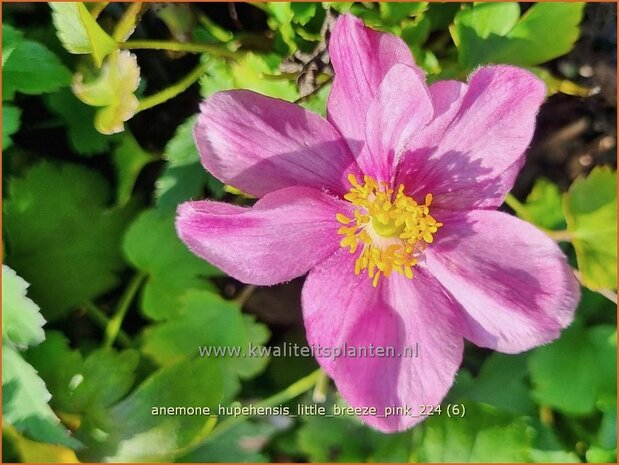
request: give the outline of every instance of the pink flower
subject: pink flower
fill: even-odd
[[[383,407],[406,406],[417,414],[421,405],[439,405],[453,383],[462,358],[464,338],[479,346],[514,354],[551,341],[572,321],[580,289],[562,252],[552,240],[530,224],[496,210],[515,181],[535,127],[535,116],[545,96],[544,84],[527,71],[509,66],[488,66],[476,70],[467,82],[444,81],[428,86],[405,43],[398,38],[366,28],[361,21],[347,14],[339,19],[332,33],[329,50],[335,74],[325,119],[294,104],[243,90],[216,93],[204,102],[194,133],[204,167],[219,179],[261,199],[251,209],[213,201],[186,202],[178,208],[177,232],[191,250],[242,282],[269,286],[309,273],[302,292],[303,315],[309,343],[320,347],[395,347],[397,355],[418,344],[419,357],[318,357],[319,362],[351,406],[377,407],[379,415],[362,417],[369,425],[386,432],[409,428],[423,418],[404,415],[382,418]]]

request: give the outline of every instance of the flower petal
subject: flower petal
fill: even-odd
[[[496,208],[502,203],[524,161],[524,153],[533,135],[536,115],[545,95],[544,83],[528,71],[510,66],[488,66],[480,69],[471,77],[465,93],[421,133],[410,140],[407,151],[402,157],[399,168],[398,181],[408,186],[412,196],[422,198],[427,193],[433,193],[435,205],[445,209],[462,210],[473,208]],[[439,100],[451,101],[455,95],[454,87],[444,88],[450,95],[446,96],[437,91],[432,92],[436,107],[445,107]]]
[[[579,298],[579,285],[562,251],[552,240],[535,227],[511,215],[495,211],[477,210],[465,214],[459,213],[440,218],[445,224],[436,236],[436,241],[425,251],[426,267],[462,307],[462,329],[465,337],[477,345],[509,353],[517,353],[548,342],[558,337],[561,330],[571,323]]]
[[[420,131],[431,119],[434,111],[432,101],[425,83],[415,70],[408,66],[401,64],[396,64],[389,71],[380,85],[369,107],[366,117],[366,126],[365,131],[368,151],[361,152],[368,157],[358,156],[357,161],[362,171],[380,181],[392,182],[394,160],[398,159],[404,143],[413,135]]]
[[[393,35],[376,31],[366,27],[359,18],[347,14],[338,18],[329,41],[329,54],[335,73],[335,77],[328,101],[328,118],[346,139],[354,154],[360,154],[365,136],[365,119],[367,111],[374,96],[385,76],[394,64],[400,63],[410,66],[424,79],[424,73],[415,64],[410,50],[404,41]]]
[[[339,246],[337,213],[351,214],[346,203],[315,189],[302,187],[291,187],[268,194],[250,208],[209,201],[186,202],[179,207],[176,223],[177,234],[193,252],[242,282],[259,285],[272,285],[298,277],[333,253]]]
[[[358,173],[356,163],[345,142],[331,124],[316,114],[292,103],[243,90],[234,90],[214,94],[202,103],[194,134],[204,167],[220,180],[256,197],[287,187],[303,186],[327,189],[338,194],[347,192],[349,185],[345,178],[348,173]]]
[[[419,415],[419,405],[438,405],[451,387],[462,357],[463,339],[450,321],[453,314],[452,304],[439,285],[422,270],[417,270],[414,279],[410,280],[398,274],[386,278],[374,289],[368,276],[354,276],[354,257],[344,250],[340,250],[310,272],[303,291],[303,309],[308,341],[313,345],[333,349],[340,347],[348,355],[351,348],[369,351],[371,346],[384,350],[381,357],[377,351],[374,357],[368,355],[329,357],[318,357],[319,363],[334,380],[340,392],[352,407],[376,407],[378,415],[361,417],[365,422],[382,431],[389,432],[406,429],[423,420]],[[410,407],[409,414],[384,417],[385,407]],[[413,357],[418,349],[418,358]],[[345,342],[347,349],[342,348]]]

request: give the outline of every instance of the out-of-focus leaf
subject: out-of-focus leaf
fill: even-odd
[[[257,463],[270,461],[268,456],[261,452],[270,439],[276,431],[272,425],[266,422],[251,422],[247,421],[236,426],[220,436],[208,441],[197,449],[179,460],[180,462],[203,463],[213,463],[250,462]]]
[[[535,349],[529,358],[529,368],[533,385],[533,394],[539,402],[569,414],[580,415],[593,412],[598,400],[616,396],[616,329],[610,326],[601,325],[586,329],[579,326],[574,326],[564,331],[560,339],[552,344]]]
[[[6,62],[9,58],[12,53],[19,45],[23,40],[23,36],[22,32],[16,29],[10,25],[5,23],[6,24],[2,24],[2,65],[4,66]]]
[[[509,355],[497,353],[493,353],[484,363],[478,375],[475,379],[468,382],[464,392],[459,393],[463,399],[494,406],[498,409],[520,414],[534,414],[534,407],[530,397],[530,390],[525,381],[527,374],[527,360],[525,355]]]
[[[290,6],[292,13],[292,20],[296,23],[301,25],[305,25],[316,15],[317,7],[317,3],[311,2],[291,2]]]
[[[518,5],[514,3],[482,3],[474,4],[462,10],[456,15],[451,33],[454,40],[458,47],[460,62],[467,69],[472,69],[480,64],[493,63],[505,63],[523,66],[535,66],[568,53],[579,36],[579,24],[582,18],[584,3],[538,3],[533,6],[518,20]]]
[[[319,90],[308,98],[301,102],[300,105],[325,117],[326,115],[326,107],[327,99],[331,89],[331,85],[326,85]]]
[[[576,180],[564,197],[563,207],[567,223],[568,231],[573,235],[572,243],[575,249],[578,262],[578,267],[585,285],[593,289],[600,288],[616,288],[617,276],[616,270],[617,258],[617,183],[616,172],[607,167],[596,167],[586,178]]]
[[[307,415],[302,417],[302,424],[297,437],[298,448],[309,457],[309,462],[407,462],[410,451],[410,434],[405,433],[386,435],[377,432],[362,424],[359,419],[349,416],[338,416],[330,417],[315,415]],[[333,406],[329,402],[326,406],[327,412],[332,410]],[[338,401],[338,405],[342,408],[346,405],[343,401]]]
[[[27,353],[27,359],[45,381],[52,395],[52,407],[66,413],[77,413],[96,412],[100,409],[112,405],[126,395],[133,385],[135,372],[138,361],[138,353],[132,349],[118,352],[110,348],[97,349],[83,359],[79,351],[72,351],[62,333],[51,332],[47,340]]]
[[[202,408],[210,408],[217,414],[216,407],[222,396],[222,382],[220,372],[215,362],[208,359],[196,359],[163,368],[145,380],[135,391],[122,401],[106,411],[104,415],[85,419],[76,434],[88,447],[78,452],[79,460],[93,462],[159,462],[172,461],[185,448],[201,437],[212,420],[209,415],[202,415]],[[154,414],[153,409],[173,407],[200,409],[197,414]]]
[[[169,3],[161,8],[157,9],[156,14],[166,25],[175,39],[182,42],[185,41],[190,41],[192,38],[192,31],[197,23],[190,4],[183,4]]]
[[[545,178],[538,178],[535,183],[530,193],[527,197],[525,203],[526,216],[525,220],[529,221],[540,227],[551,230],[557,230],[564,229],[566,225],[562,209],[562,197],[558,186]]]
[[[105,32],[99,25],[82,2],[49,2],[52,12],[53,23],[56,29],[58,37],[67,51],[76,54],[92,54],[93,57],[98,67],[103,63],[104,58],[117,49],[117,42]]]
[[[425,43],[428,38],[430,31],[430,21],[424,17],[418,21],[412,22],[403,27],[400,36],[409,46],[420,46]]]
[[[206,97],[214,92],[234,88],[241,88],[251,90],[268,96],[275,97],[290,101],[296,100],[299,96],[296,87],[290,80],[278,77],[279,71],[280,58],[275,55],[259,55],[249,52],[230,65],[221,59],[209,58],[210,63],[205,74],[200,80],[202,96]]]
[[[12,140],[11,136],[19,130],[20,122],[21,110],[17,107],[8,103],[4,103],[2,106],[2,149],[5,150],[9,148],[12,144]]]
[[[135,94],[140,82],[140,70],[135,55],[124,49],[107,57],[97,78],[86,83],[82,74],[76,74],[72,86],[74,94],[86,104],[97,107],[101,107],[96,114],[94,124],[96,129],[103,134],[112,134],[124,131],[124,123],[132,117],[137,110],[139,102]]]
[[[422,14],[428,7],[429,2],[381,2],[379,5],[380,15],[383,21],[392,24],[399,23],[405,19],[414,16]]]
[[[525,419],[501,411],[489,406],[467,403],[465,417],[448,417],[444,412],[439,416],[433,416],[426,420],[421,427],[422,431],[420,440],[413,451],[413,456],[416,461],[423,462],[528,462],[533,434]]]
[[[43,315],[49,320],[56,319],[86,300],[92,299],[115,286],[118,282],[117,271],[123,267],[119,244],[127,221],[131,214],[129,209],[107,210],[106,205],[110,198],[110,188],[99,174],[79,166],[70,164],[58,165],[43,162],[30,169],[23,179],[13,178],[8,181],[8,198],[5,202],[3,211],[7,257],[6,262],[31,284],[30,293],[34,300],[41,306]]]
[[[61,118],[66,123],[67,134],[70,146],[76,152],[81,155],[90,156],[104,152],[109,148],[111,143],[115,140],[112,136],[102,134],[95,129],[94,125],[94,121],[97,109],[83,103],[68,88],[48,95],[45,100],[50,110]]]
[[[242,314],[237,306],[224,300],[216,294],[206,291],[189,290],[185,296],[183,306],[179,313],[161,324],[147,328],[143,338],[144,342],[143,351],[160,364],[172,364],[186,358],[200,356],[198,346],[212,347],[216,350],[227,350],[227,348],[239,348],[239,355],[230,354],[213,353],[209,356],[218,362],[223,371],[236,377],[249,378],[264,368],[268,358],[264,356],[251,356],[249,344],[258,349],[268,340],[269,334],[268,329],[263,324],[257,323],[251,318]]]
[[[154,160],[152,156],[142,148],[130,133],[126,133],[123,138],[122,142],[115,148],[113,155],[113,159],[118,179],[117,184],[117,203],[124,206],[129,200],[136,180],[145,165]]]
[[[428,8],[424,14],[424,16],[430,23],[430,27],[431,31],[447,29],[449,25],[453,22],[454,17],[460,8],[460,4],[458,2],[442,3],[429,2]]]
[[[70,84],[71,73],[60,61],[57,56],[40,43],[23,38],[20,32],[10,26],[3,24],[3,40],[7,40],[7,44],[3,44],[2,94],[2,100],[11,100],[16,92],[35,95],[52,92]]]
[[[154,320],[171,318],[181,312],[183,294],[190,288],[205,289],[213,288],[206,278],[222,274],[219,270],[192,254],[178,238],[175,231],[173,214],[164,214],[155,210],[149,210],[142,213],[129,228],[123,242],[123,250],[130,263],[143,272],[148,274],[148,280],[143,288],[141,305],[143,313]]]
[[[46,322],[40,313],[39,307],[25,294],[29,284],[19,276],[9,267],[3,264],[2,269],[2,330],[3,342],[11,344],[20,349],[24,349],[29,346],[41,343],[45,337],[42,327]]]
[[[31,438],[38,441],[54,444],[64,445],[73,448],[79,447],[80,442],[72,438],[51,409],[48,404],[50,396],[43,381],[38,377],[37,373],[21,356],[14,348],[7,344],[3,344],[2,353],[2,404],[3,420]]]
[[[615,463],[617,460],[617,450],[608,450],[595,446],[593,446],[587,450],[586,459],[588,463]]]
[[[164,157],[168,162],[162,174],[156,183],[156,190],[155,194],[158,209],[165,211],[175,211],[179,204],[184,201],[200,197],[205,187],[208,187],[212,197],[221,198],[224,194],[224,185],[205,170],[201,164],[193,136],[193,129],[195,125],[196,118],[195,115],[179,126],[174,136],[167,145],[164,151]]]

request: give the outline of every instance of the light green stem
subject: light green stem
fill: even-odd
[[[146,278],[146,274],[140,273],[133,277],[120,299],[117,310],[109,321],[105,329],[104,344],[105,347],[111,347],[119,334],[123,321],[132,302],[141,285]]]
[[[116,25],[113,34],[113,38],[118,42],[123,42],[129,37],[135,28],[141,12],[143,3],[139,2],[129,4],[129,5]]]
[[[318,369],[305,377],[300,379],[285,389],[255,404],[255,408],[260,408],[280,405],[293,399],[313,388],[321,375],[322,370]],[[228,417],[217,425],[205,440],[207,442],[229,430],[235,426],[243,422],[249,418],[248,416],[238,416],[234,417]]]
[[[132,50],[139,49],[161,50],[196,53],[205,53],[212,56],[234,58],[236,57],[236,53],[221,46],[210,44],[187,43],[181,42],[158,40],[133,40],[120,44],[120,48]]]
[[[138,106],[136,113],[146,110],[163,103],[175,97],[186,90],[200,78],[206,71],[206,63],[201,63],[183,78],[176,83],[164,89],[141,100]]]
[[[524,205],[512,194],[508,193],[504,200],[507,205],[521,218],[527,221],[532,222],[532,218]]]
[[[101,329],[106,330],[107,327],[111,319],[100,309],[93,303],[89,301],[85,301],[82,305],[86,312],[91,318]],[[118,342],[124,347],[128,348],[132,347],[132,342],[130,337],[121,329],[119,329],[117,337]]]

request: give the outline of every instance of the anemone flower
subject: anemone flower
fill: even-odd
[[[202,103],[194,134],[204,167],[218,179],[260,199],[250,208],[212,201],[189,201],[178,207],[177,234],[193,252],[242,282],[258,285],[279,284],[309,272],[302,293],[303,319],[311,347],[383,348],[360,356],[332,357],[329,351],[318,351],[317,360],[352,407],[375,407],[378,413],[361,416],[367,424],[386,432],[406,429],[422,420],[421,405],[439,405],[452,385],[463,355],[463,340],[505,353],[518,353],[553,340],[572,321],[580,289],[563,253],[551,239],[528,223],[497,210],[517,176],[534,131],[537,112],[545,96],[544,84],[531,73],[512,66],[485,66],[474,72],[466,83],[450,80],[427,85],[406,44],[395,36],[368,29],[358,18],[347,15],[337,19],[328,49],[335,76],[327,104],[327,119],[294,104],[241,89],[216,93]],[[398,415],[385,415],[387,407],[403,407]],[[419,347],[417,357],[405,356],[411,346]]]

